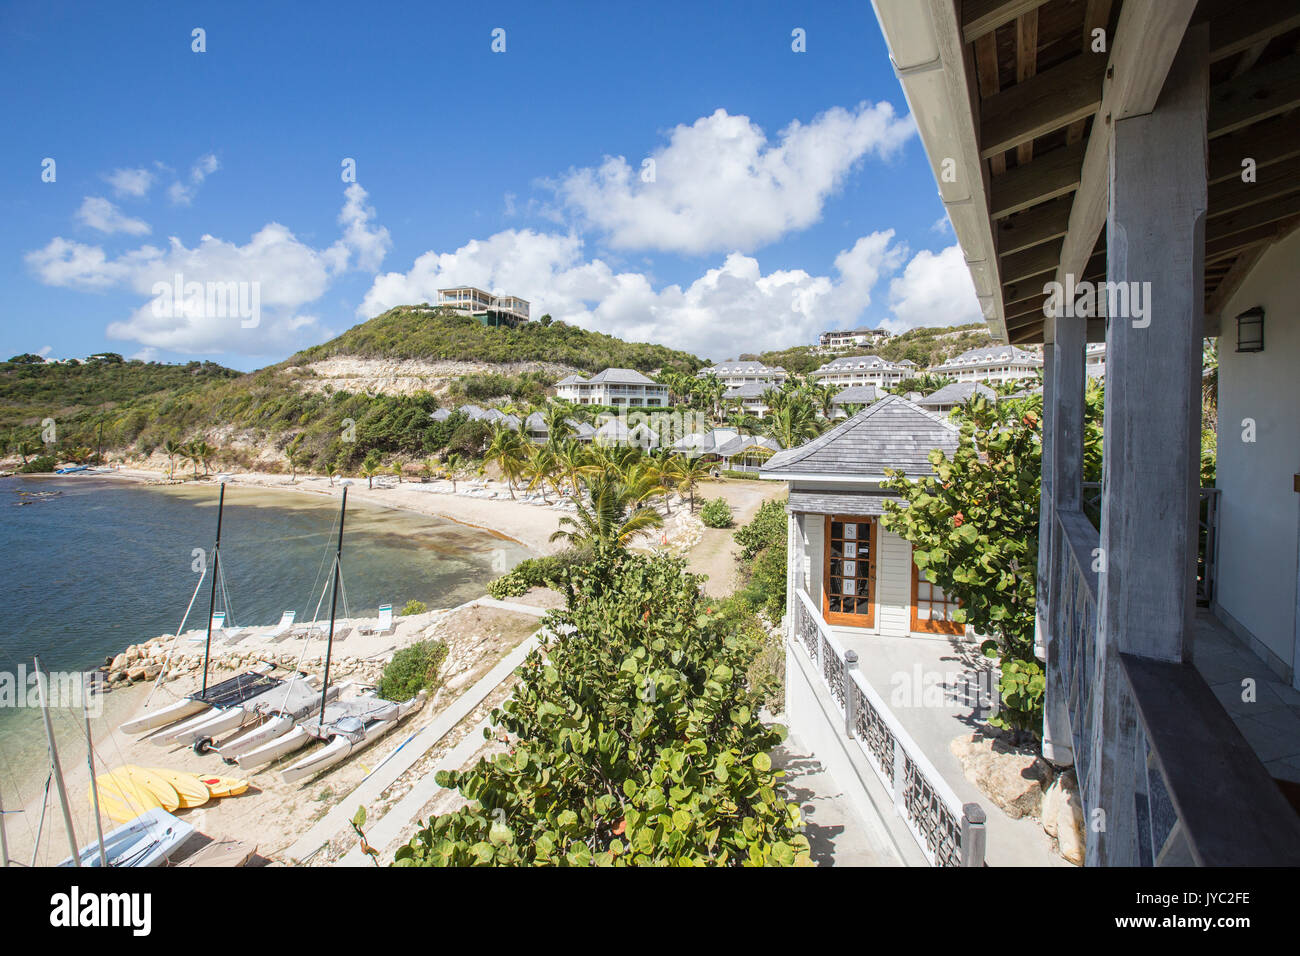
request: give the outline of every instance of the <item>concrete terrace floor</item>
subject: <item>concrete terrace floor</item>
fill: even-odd
[[[965,777],[960,761],[949,750],[952,740],[981,730],[984,725],[975,710],[977,675],[988,668],[976,644],[943,636],[907,637],[853,636],[851,631],[837,629],[836,634],[845,647],[859,653],[859,670],[961,800],[980,804],[985,809],[987,838],[986,862],[991,866],[1073,866],[1054,850],[1054,841],[1046,834],[1037,818],[1011,818]]]
[[[1192,652],[1193,662],[1273,778],[1300,783],[1300,692],[1283,682],[1254,654],[1209,612],[1203,609],[1197,611]],[[1254,701],[1243,700],[1243,681],[1254,680]]]

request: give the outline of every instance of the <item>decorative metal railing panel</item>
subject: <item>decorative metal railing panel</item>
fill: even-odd
[[[920,770],[916,762],[903,753],[904,778],[903,789],[904,817],[913,833],[927,850],[936,866],[961,866],[961,814],[954,813]]]
[[[985,845],[984,812],[976,802],[963,804],[857,668],[857,655],[841,646],[805,591],[796,589],[798,600],[793,615],[795,636],[806,651],[845,719],[843,731],[857,746],[890,794],[894,805],[928,861],[935,866],[983,866]]]

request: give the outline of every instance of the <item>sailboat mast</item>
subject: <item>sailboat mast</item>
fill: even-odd
[[[208,680],[210,650],[212,634],[212,620],[215,609],[215,601],[219,563],[219,551],[224,499],[225,481],[220,479],[220,487],[218,517],[215,542],[213,551],[212,574],[210,593],[210,604],[207,622],[203,669],[203,675],[201,696],[206,696]]]
[[[48,679],[42,672],[39,657],[35,657],[34,663],[41,706],[55,779],[72,855],[73,865],[77,867],[81,866],[79,847],[76,840],[65,784],[58,755],[49,709],[47,690]]]
[[[319,727],[323,726],[329,683],[329,676],[338,592],[340,584],[341,568],[341,557],[348,485],[346,479],[343,483],[342,497],[339,521],[339,526],[331,601],[330,620],[323,680]]]
[[[90,788],[93,804],[95,824],[97,836],[99,856],[101,868],[107,868],[107,863],[100,812],[90,720],[86,702],[85,691],[83,691],[82,698],[83,717],[87,742],[87,760],[90,773]]]
[[[7,868],[9,864],[9,857],[7,839],[4,818],[4,813],[2,795],[0,793],[0,868]]]

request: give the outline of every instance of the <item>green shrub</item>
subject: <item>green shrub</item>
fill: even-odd
[[[778,543],[784,550],[787,536],[787,515],[785,509],[787,498],[771,499],[762,503],[749,523],[738,529],[732,537],[742,549],[740,556],[743,561],[751,561],[759,551]]]
[[[712,528],[729,528],[733,522],[733,517],[731,509],[725,499],[721,498],[706,500],[701,507],[701,519],[705,526]]]
[[[756,652],[753,638],[738,632],[717,614],[681,558],[621,553],[610,549],[565,573],[566,609],[548,614],[549,630],[565,635],[532,652],[521,667],[514,695],[492,713],[487,737],[505,737],[510,747],[465,771],[440,772],[436,782],[459,791],[467,801],[460,809],[430,819],[395,856],[401,866],[524,865],[807,865],[808,841],[801,833],[800,809],[780,796],[770,754],[784,733],[759,721],[761,697],[750,689],[745,671]]]
[[[763,480],[757,472],[740,471],[727,469],[723,469],[720,473],[723,477],[734,479],[747,480]]]
[[[405,616],[425,613],[427,610],[427,605],[423,602],[416,600],[409,600],[401,610],[400,615]]]
[[[21,466],[17,469],[19,473],[51,473],[55,471],[57,463],[54,457],[47,455],[42,455],[30,459],[27,463]]]
[[[778,627],[776,634],[769,632],[749,601],[739,593],[722,601],[715,611],[726,625],[753,642],[757,649],[746,670],[749,687],[761,698],[769,711],[775,714],[784,712],[785,703],[785,654],[784,641]]]
[[[391,701],[405,701],[416,695],[421,689],[434,690],[440,683],[439,671],[448,653],[447,645],[440,641],[432,640],[419,642],[398,651],[385,667],[378,686],[378,696]]]
[[[489,583],[488,592],[491,597],[497,600],[523,595],[535,587],[554,587],[565,569],[588,562],[591,558],[590,552],[574,548],[570,548],[555,554],[526,559],[509,572]]]

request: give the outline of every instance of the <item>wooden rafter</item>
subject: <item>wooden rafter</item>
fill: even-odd
[[[1112,5],[1112,0],[1088,0],[1085,11],[1081,53],[1088,54],[1093,52],[1093,32],[1098,29],[1105,30],[1109,23]],[[1083,138],[1087,121],[1080,120],[1070,125],[1067,131],[1067,144],[1071,145],[1078,142]],[[1106,48],[1109,49],[1109,41]]]
[[[1038,205],[1012,217],[1000,219],[997,224],[998,250],[1005,255],[1023,251],[1035,245],[1063,237],[1067,231],[1070,209],[1070,200],[1067,196]]]
[[[1211,91],[1206,132],[1211,139],[1229,134],[1300,106],[1300,54],[1294,54],[1251,69],[1237,77],[1217,86]]]
[[[1300,27],[1300,8],[1283,0],[1250,0],[1250,2],[1238,3],[1210,20],[1210,61],[1213,63],[1253,48],[1260,48],[1275,37]]]
[[[1293,159],[1259,169],[1255,182],[1245,182],[1238,178],[1221,182],[1208,187],[1208,214],[1211,220],[1255,204],[1267,202],[1300,190],[1300,160]]]
[[[981,37],[992,33],[998,28],[1019,18],[1045,4],[1049,0],[966,0],[962,8],[962,27],[964,43],[972,43]]]
[[[1016,35],[1017,85],[1022,84],[1037,74],[1038,10],[1034,9],[1020,16],[1016,22]],[[1017,145],[1017,163],[1023,165],[1031,161],[1033,154],[1033,142],[1031,140]]]
[[[1011,87],[986,100],[982,109],[980,125],[980,155],[985,158],[1013,148],[1093,115],[1102,102],[1102,84],[1106,63],[1104,56],[1080,55]]]
[[[1083,154],[1083,144],[1061,148],[1035,158],[1032,163],[1011,170],[991,182],[990,217],[999,219],[1071,192],[1078,188]]]
[[[975,55],[981,101],[986,100],[999,92],[1000,84],[995,33],[989,32],[980,36],[974,43]],[[990,174],[996,177],[1006,172],[1006,157],[1003,152],[990,157]]]
[[[1258,167],[1268,166],[1300,155],[1300,110],[1289,115],[1274,118],[1219,138],[1212,143],[1209,153],[1208,182],[1212,185],[1222,181],[1239,178],[1243,171],[1242,163],[1246,159],[1253,159]]]

